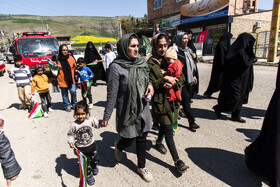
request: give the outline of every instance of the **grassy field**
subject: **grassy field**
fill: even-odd
[[[17,33],[30,31],[31,32],[43,31],[47,31],[47,24],[49,27],[49,32],[53,35],[70,35],[72,41],[74,37],[77,42],[77,36],[83,36],[87,39],[82,39],[83,37],[78,40],[78,43],[73,45],[73,47],[81,47],[85,45],[88,41],[85,40],[90,39],[89,41],[98,38],[98,39],[91,42],[95,43],[106,42],[114,39],[117,37],[118,23],[118,17],[108,17],[68,16],[61,16],[49,17],[45,16],[23,15],[0,15],[0,30],[3,30],[7,39],[10,38],[12,39],[12,35],[15,31]]]

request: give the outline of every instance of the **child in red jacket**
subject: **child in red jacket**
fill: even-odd
[[[170,47],[167,51],[165,55],[165,58],[168,64],[168,67],[166,71],[161,70],[164,76],[180,77],[182,73],[183,67],[184,66],[182,62],[178,59],[177,58],[177,54],[176,50],[172,47]],[[180,90],[175,86],[167,90],[167,97],[169,101],[174,101],[179,102],[182,100]]]

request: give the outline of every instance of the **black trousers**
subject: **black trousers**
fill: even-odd
[[[49,93],[50,92],[45,92],[47,93],[39,93],[40,98],[41,100],[42,108],[44,112],[48,112],[48,108],[51,107],[51,97]]]
[[[78,147],[78,148],[87,158],[87,175],[90,175],[92,171],[96,166],[97,168],[97,165],[99,161],[99,157],[97,153],[97,146],[95,142],[94,143],[87,147]]]
[[[182,87],[181,97],[182,97],[181,105],[183,106],[184,113],[185,113],[187,118],[189,122],[189,123],[193,123],[195,120],[191,107],[190,101],[192,97],[192,90],[193,92],[192,88],[194,87],[186,85]]]
[[[85,92],[85,90],[83,86],[81,86],[81,91],[84,103],[85,102],[87,102],[86,98],[88,98],[89,102],[90,105],[92,102],[91,85],[89,88],[86,96],[87,97],[83,97],[83,95]]]
[[[179,158],[175,144],[173,137],[173,130],[172,125],[160,125],[158,137],[156,144],[161,144],[163,140],[164,136],[165,136],[166,143],[171,154],[174,161],[178,160]]]
[[[126,148],[132,145],[134,139],[136,139],[136,150],[138,162],[138,168],[145,168],[146,158],[146,139],[148,132],[146,132],[142,134],[142,135],[135,138],[126,138],[122,137],[121,138],[118,142],[117,147],[120,151],[122,151]]]

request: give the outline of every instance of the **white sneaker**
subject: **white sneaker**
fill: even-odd
[[[137,168],[138,173],[140,174],[144,181],[145,180],[147,182],[151,182],[153,179],[153,177],[151,173],[145,168]]]
[[[89,105],[89,109],[92,109],[93,108],[93,104],[91,102]]]
[[[50,117],[49,116],[47,112],[44,112],[43,116],[46,118]]]
[[[52,113],[53,109],[49,107],[48,110],[50,113],[51,111]]]

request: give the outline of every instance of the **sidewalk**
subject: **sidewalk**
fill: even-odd
[[[254,64],[258,65],[271,66],[273,66],[277,65],[278,61],[276,62],[267,62],[267,59],[258,59],[258,61]],[[208,55],[206,56],[198,56],[198,60],[199,62],[208,63],[212,63],[213,61],[214,56],[210,56]]]

